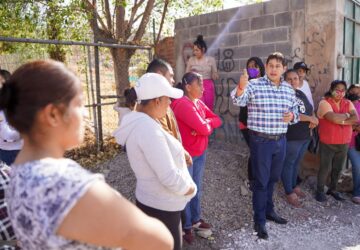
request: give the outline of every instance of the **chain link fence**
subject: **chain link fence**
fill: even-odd
[[[0,68],[10,71],[11,73],[21,65],[30,61],[49,58],[46,47],[54,44],[66,46],[67,50],[65,65],[78,75],[83,85],[86,113],[86,118],[87,124],[96,135],[98,150],[102,150],[103,140],[110,135],[118,127],[118,115],[114,108],[115,104],[123,102],[123,96],[116,95],[116,86],[114,74],[114,64],[110,52],[108,48],[137,49],[130,62],[129,73],[129,80],[131,85],[145,72],[146,66],[152,58],[151,47],[147,46],[139,46],[97,43],[77,42],[50,40],[26,39],[3,37],[0,36],[0,42],[21,43],[38,44],[41,49],[35,53],[13,54],[0,55]]]

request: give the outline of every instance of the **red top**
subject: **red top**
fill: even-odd
[[[319,133],[320,141],[325,144],[346,144],[350,143],[352,134],[352,125],[346,125],[336,124],[323,118],[319,120],[319,125],[318,129]],[[346,99],[342,99],[340,102],[340,109],[331,98],[325,99],[331,106],[334,113],[348,113],[350,110],[350,101]]]
[[[208,136],[212,133],[214,128],[221,126],[222,122],[220,118],[207,107],[201,100],[197,99],[194,104],[188,97],[184,96],[182,98],[178,99],[172,101],[171,106],[175,115],[178,125],[179,129],[182,139],[183,146],[189,153],[193,157],[202,155],[207,148],[208,144]]]

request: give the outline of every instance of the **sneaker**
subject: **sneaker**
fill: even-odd
[[[212,235],[211,226],[209,223],[207,223],[201,219],[199,221],[193,224],[193,227],[196,232],[197,235],[203,238],[207,238],[211,236]]]
[[[344,201],[345,199],[341,193],[336,191],[330,190],[327,192],[327,195],[329,195],[333,196],[336,200],[340,201]]]
[[[294,192],[288,195],[286,195],[286,199],[289,204],[293,206],[298,208],[302,206],[301,205],[298,198],[297,194]]]
[[[200,219],[198,222],[194,223],[193,223],[192,227],[196,230],[208,230],[212,227],[211,226],[210,224],[205,222],[204,220]]]
[[[321,192],[317,191],[315,197],[315,199],[319,202],[325,202],[327,200],[326,197],[325,193],[323,192]]]
[[[360,196],[355,196],[353,197],[352,198],[352,202],[356,204],[359,204],[360,206]]]
[[[301,198],[305,198],[306,196],[306,194],[301,190],[299,186],[296,186],[293,191],[294,191],[294,192],[297,196]]]
[[[185,240],[188,244],[192,244],[193,240],[194,242],[194,237],[192,233],[192,229],[184,229],[183,232],[183,236],[184,242]]]

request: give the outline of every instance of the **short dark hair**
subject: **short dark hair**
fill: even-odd
[[[196,40],[195,40],[193,44],[199,48],[205,53],[207,52],[207,46],[205,41],[204,40],[202,35],[198,35]]]
[[[0,69],[0,74],[4,79],[6,81],[10,78],[11,74],[9,71],[2,69]]]
[[[329,97],[331,96],[331,92],[333,92],[338,85],[343,85],[345,88],[345,92],[347,89],[347,85],[346,81],[342,80],[335,80],[331,82],[329,90],[325,93],[324,97]]]
[[[297,70],[293,69],[288,69],[284,74],[284,76],[283,74],[285,81],[286,79],[288,74],[290,73],[294,73],[298,75],[298,74]]]
[[[135,106],[137,102],[137,96],[136,91],[134,87],[130,87],[132,88],[125,89],[124,94],[126,100],[125,101],[125,106],[131,109],[133,109]],[[144,106],[148,105],[148,104],[153,100],[157,98],[154,98],[150,99],[142,100],[137,104]]]
[[[360,87],[359,85],[355,84],[351,84],[347,90],[347,92],[348,92],[353,89],[356,88]]]
[[[282,62],[280,63],[284,66],[286,66],[286,60],[283,54],[279,52],[275,52],[271,54],[270,54],[267,59],[266,62],[266,64],[268,64],[270,60],[275,59],[277,61]]]
[[[146,73],[156,73],[160,72],[164,75],[168,72],[171,66],[165,61],[159,58],[156,58],[150,62],[147,68]]]
[[[17,130],[21,133],[30,133],[34,123],[37,112],[49,104],[53,104],[58,105],[63,104],[67,107],[72,99],[77,95],[81,87],[80,81],[73,72],[66,68],[64,64],[51,60],[38,60],[20,66],[4,84],[0,91],[0,109],[4,111],[9,123]]]
[[[136,100],[137,98],[136,93],[134,89],[135,88],[128,88],[124,90],[125,104],[125,106],[131,109],[133,109],[136,104]]]

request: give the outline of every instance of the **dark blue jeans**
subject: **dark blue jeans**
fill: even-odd
[[[309,139],[305,140],[299,140],[287,141],[286,148],[286,154],[284,162],[284,164],[281,176],[282,181],[284,188],[286,194],[290,194],[294,191],[293,190],[297,184],[297,179],[300,163],[305,153],[310,141]]]
[[[252,172],[254,180],[253,183],[253,200],[254,222],[263,225],[266,223],[266,215],[274,211],[273,197],[274,185],[280,178],[285,157],[286,145],[286,139],[285,135],[278,140],[274,140],[261,137],[250,132],[250,153],[252,168]]]
[[[0,159],[4,162],[9,166],[14,162],[17,156],[20,151],[21,150],[4,150],[0,149]]]
[[[198,189],[196,194],[190,201],[186,206],[184,210],[185,218],[185,222],[183,226],[184,229],[190,229],[192,226],[192,224],[198,222],[201,218],[201,203],[202,187],[202,183],[205,166],[206,156],[206,150],[202,155],[194,157],[192,157],[193,165],[190,167],[188,167],[189,172]]]
[[[353,196],[356,197],[360,197],[360,151],[357,151],[354,146],[348,149],[348,156],[351,162],[352,167],[353,183]]]

